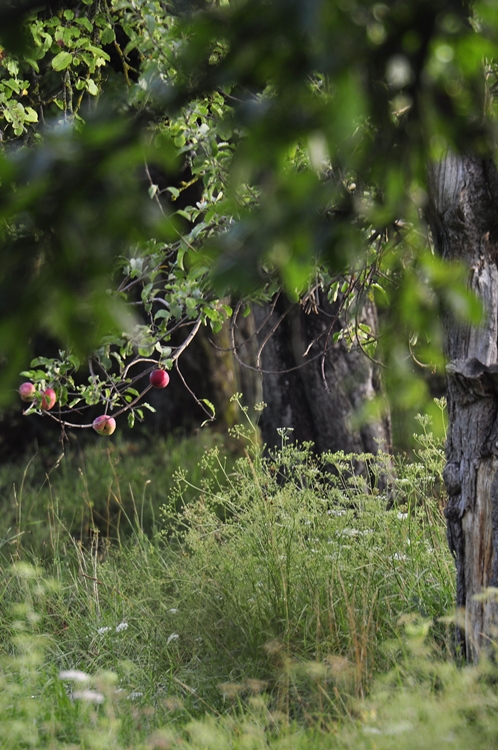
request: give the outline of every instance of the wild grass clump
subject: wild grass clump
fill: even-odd
[[[299,713],[321,712],[326,705],[342,713],[341,701],[330,698],[335,692],[360,697],[376,672],[391,665],[394,657],[381,650],[381,645],[397,636],[399,616],[413,613],[436,620],[451,608],[454,596],[453,563],[447,548],[437,492],[420,504],[416,497],[420,485],[418,469],[394,470],[391,457],[383,454],[362,456],[338,454],[315,457],[311,445],[293,445],[282,432],[282,448],[265,458],[255,442],[230,473],[225,473],[216,450],[204,456],[204,476],[209,478],[198,489],[198,498],[184,502],[180,512],[176,511],[184,488],[192,486],[184,472],[177,475],[177,490],[162,511],[165,527],[162,536],[173,554],[167,571],[171,581],[171,601],[177,609],[178,652],[195,656],[197,665],[192,676],[197,690],[214,697],[216,687],[226,699],[250,694],[247,679],[252,677],[268,687],[279,707]],[[434,461],[434,452],[426,444],[424,448]],[[436,488],[438,476],[426,480]],[[359,464],[365,472],[357,474]]]

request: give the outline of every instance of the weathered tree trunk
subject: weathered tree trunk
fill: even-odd
[[[307,311],[298,303],[285,315],[291,303],[281,294],[275,304],[253,308],[258,331],[258,339],[261,349],[260,366],[262,370],[263,398],[267,405],[261,416],[260,426],[264,442],[269,448],[281,443],[276,428],[292,428],[294,440],[312,441],[319,452],[342,450],[353,453],[369,452],[376,453],[380,448],[390,450],[390,424],[388,418],[354,427],[353,419],[369,399],[380,394],[380,381],[376,367],[358,347],[349,349],[343,341],[333,342],[332,334],[340,330],[343,322],[337,314],[337,306],[328,302],[325,294],[320,293],[317,306]],[[374,332],[377,327],[375,308],[369,302],[363,313],[364,322],[368,322]]]
[[[431,221],[438,250],[444,259],[462,261],[469,267],[469,286],[482,300],[485,315],[481,325],[463,324],[447,313],[445,320],[445,341],[447,361],[449,430],[447,445],[447,461],[444,476],[449,497],[446,512],[449,545],[455,557],[457,574],[457,605],[461,614],[462,629],[459,634],[459,643],[467,659],[475,660],[498,631],[498,603],[495,596],[477,597],[489,587],[498,587],[498,257],[498,177],[493,164],[475,157],[449,156],[431,170]]]

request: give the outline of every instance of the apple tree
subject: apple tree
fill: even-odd
[[[77,410],[100,401],[107,411],[137,413],[141,392],[134,374],[138,361],[169,370],[204,323],[218,329],[231,316],[234,351],[241,355],[236,326],[249,298],[269,305],[259,324],[264,336],[256,354],[259,367],[272,333],[286,329],[294,350],[302,349],[300,314],[320,308],[325,317],[300,357],[322,344],[316,358],[325,384],[340,341],[349,354],[354,347],[383,369],[390,394],[410,403],[420,398],[420,381],[412,377],[412,361],[437,369],[447,359],[449,420],[448,463],[445,473],[449,540],[457,567],[457,605],[463,613],[462,647],[469,658],[476,658],[497,626],[496,600],[485,592],[498,586],[496,517],[497,310],[495,108],[498,13],[494,0],[395,0],[389,4],[362,0],[263,0],[162,3],[158,0],[85,0],[44,5],[4,3],[0,23],[3,46],[0,97],[5,139],[0,163],[3,258],[1,333],[9,379],[26,358],[25,332],[41,325],[70,344],[56,360],[39,359],[28,373],[43,388],[54,386],[62,409]],[[78,387],[73,376],[83,361],[89,364],[89,380]],[[290,373],[295,365],[276,348],[270,358]],[[188,188],[202,184],[200,198],[180,204]],[[379,331],[364,317],[374,304],[379,312]],[[178,331],[183,341],[170,344]]]
[[[131,425],[147,406],[141,396],[157,383],[142,385],[148,372],[171,369],[204,324],[217,332],[232,309],[208,285],[205,263],[187,267],[184,256],[227,219],[222,216],[207,223],[200,218],[215,205],[226,158],[223,145],[210,144],[207,121],[220,111],[220,96],[211,95],[197,101],[173,118],[148,110],[147,70],[140,80],[116,38],[133,19],[112,12],[104,3],[84,3],[52,13],[49,9],[18,18],[23,31],[20,50],[2,49],[0,95],[4,145],[1,158],[4,275],[2,279],[4,384],[10,385],[16,370],[34,384],[35,394],[26,413],[43,410],[43,392],[54,387],[58,403],[49,413],[64,426],[92,427],[83,417],[86,409],[98,404],[114,418],[125,412]],[[29,363],[30,338],[39,331],[62,343],[58,358],[38,357]],[[181,199],[204,169],[204,179],[198,208]],[[193,167],[194,148],[204,149],[204,166]],[[84,365],[89,378],[74,380]],[[179,165],[190,173],[187,183],[179,171]],[[126,40],[133,52],[136,34]],[[110,65],[117,55],[119,75]],[[211,404],[204,404],[208,417],[212,416]],[[166,182],[160,189],[155,176]],[[135,63],[139,67],[145,48]]]
[[[86,409],[100,403],[115,417],[127,412],[130,425],[148,406],[143,400],[144,365],[171,369],[204,325],[219,333],[227,317],[231,319],[227,343],[245,368],[263,373],[265,398],[273,405],[261,422],[268,443],[276,437],[275,426],[295,427],[298,439],[313,439],[320,449],[377,450],[379,441],[389,445],[389,426],[387,418],[353,431],[348,423],[352,413],[380,391],[377,367],[371,356],[376,346],[376,316],[372,301],[366,299],[367,278],[375,275],[379,237],[352,274],[345,268],[333,275],[317,259],[312,268],[267,260],[255,274],[253,260],[235,264],[235,276],[226,283],[216,261],[216,246],[236,222],[242,229],[244,212],[258,206],[260,190],[252,178],[234,185],[231,178],[249,131],[237,114],[238,89],[234,84],[197,92],[184,60],[184,46],[192,34],[189,15],[162,14],[160,3],[81,3],[29,15],[22,22],[27,41],[20,55],[6,47],[1,56],[4,73],[2,85],[6,178],[6,252],[36,272],[10,302],[4,347],[10,375],[17,369],[36,386],[37,395],[26,412],[40,411],[43,390],[55,386],[58,406],[49,413],[64,426],[89,427],[92,423],[80,418]],[[327,174],[307,147],[298,141],[285,158],[287,170],[328,181]],[[62,342],[58,358],[36,357],[26,368],[28,336],[37,326]],[[253,315],[244,299],[252,300],[258,323],[256,355],[247,357],[247,342],[240,338],[245,314]],[[29,193],[27,210],[32,224],[19,238],[17,226],[22,213],[19,201],[24,188]],[[297,336],[305,342],[299,355],[289,346],[288,322],[303,318]],[[291,295],[280,323],[270,322],[285,295]],[[239,294],[233,316],[226,292]],[[199,398],[209,419],[213,405]],[[40,167],[35,175],[30,168],[35,153]],[[88,378],[81,384],[81,367],[88,367]],[[38,179],[38,191],[47,191],[41,204],[35,186]],[[370,230],[365,225],[357,234],[365,238]],[[223,57],[222,39],[215,55]],[[13,266],[8,282],[18,275]]]

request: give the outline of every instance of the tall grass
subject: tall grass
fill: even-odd
[[[281,449],[264,456],[252,429],[235,431],[246,444],[244,455],[227,459],[222,446],[212,443],[196,466],[180,465],[167,477],[143,456],[140,475],[129,457],[114,464],[115,454],[89,455],[56,486],[55,471],[38,490],[29,469],[16,483],[16,497],[30,513],[20,517],[0,551],[3,579],[0,613],[0,748],[246,748],[355,748],[468,747],[474,735],[482,748],[495,747],[498,732],[495,666],[491,663],[464,669],[453,662],[451,651],[451,611],[454,594],[453,563],[445,542],[441,472],[444,460],[441,444],[432,437],[427,420],[419,420],[419,452],[411,463],[384,456],[313,455],[312,445],[293,445],[283,430]],[[85,536],[69,529],[62,491],[89,506],[99,471],[111,460],[110,485],[122,502],[124,488],[142,478],[134,489],[128,527],[107,535],[105,526]],[[140,497],[162,478],[167,491],[155,493],[148,532],[143,529]],[[43,545],[38,542],[36,530],[43,528]]]
[[[393,659],[379,646],[397,636],[399,616],[410,612],[435,619],[451,609],[453,598],[453,562],[447,550],[436,474],[425,478],[432,495],[419,502],[420,467],[399,465],[395,473],[390,456],[325,455],[317,459],[310,445],[293,446],[282,433],[282,449],[264,459],[256,443],[248,443],[247,453],[228,475],[218,465],[217,480],[204,483],[197,498],[182,501],[184,487],[191,486],[184,474],[177,475],[177,491],[162,511],[165,527],[162,536],[173,551],[169,568],[172,595],[178,609],[179,647],[200,660],[192,678],[197,689],[214,693],[216,682],[229,676],[230,692],[246,692],[244,679],[250,676],[268,684],[277,705],[304,716],[322,711],[327,700],[331,709],[343,713],[342,700],[332,701],[326,690],[314,686],[310,695],[307,673],[322,674],[328,687],[340,684],[349,696],[362,696],[376,671],[390,667]],[[204,458],[206,466],[213,466],[220,460],[216,450]],[[434,459],[434,449],[425,444],[423,460]],[[354,472],[359,462],[367,467],[367,477]]]
[[[0,466],[0,495],[2,503],[0,522],[0,544],[15,545],[19,553],[35,555],[39,560],[50,560],[58,554],[59,542],[63,550],[76,538],[86,545],[97,530],[100,538],[118,542],[138,528],[149,535],[154,535],[159,529],[158,509],[167,499],[174,482],[174,472],[180,468],[188,471],[194,482],[200,482],[202,473],[200,460],[207,449],[227,443],[219,434],[207,430],[189,439],[173,436],[152,441],[123,442],[113,438],[81,449],[78,445],[69,444],[63,453],[54,453],[54,458],[35,452],[22,462]],[[231,453],[227,450],[227,461],[233,461]]]

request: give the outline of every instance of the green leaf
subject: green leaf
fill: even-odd
[[[27,377],[31,379],[36,381],[38,380],[42,380],[46,378],[46,373],[45,371],[37,370],[26,370],[28,371],[23,371],[19,374],[23,376],[23,377]]]
[[[200,427],[202,427],[214,420],[216,415],[216,411],[214,405],[207,399],[200,399],[200,401],[206,405],[211,412],[211,417],[203,422]]]
[[[94,80],[89,78],[86,82],[86,87],[89,93],[93,96],[97,96],[99,92],[99,90]]]
[[[51,358],[41,357],[40,357],[33,359],[30,363],[32,367],[44,366],[48,367],[52,366],[55,360]]]
[[[82,26],[90,33],[92,33],[93,29],[93,25],[87,17],[81,17],[77,19],[75,19],[75,23],[77,23]]]
[[[75,45],[75,40],[81,36],[80,30],[76,28],[72,27],[73,28],[64,28],[62,32],[62,40],[65,46],[72,49]]]
[[[100,65],[110,61],[110,55],[104,51],[100,48],[93,45],[89,45],[85,48],[97,57],[97,65]]]
[[[25,121],[30,122],[38,122],[38,115],[36,111],[31,107],[25,107]]]
[[[108,26],[102,30],[100,38],[102,45],[106,45],[114,42],[115,38],[115,33],[112,27]]]
[[[38,73],[39,73],[39,66],[36,60],[35,60],[31,58],[26,58],[26,62]]]
[[[52,65],[53,69],[57,71],[61,71],[69,67],[71,63],[73,58],[72,54],[68,52],[62,51],[54,57],[52,61]]]
[[[68,355],[67,359],[76,370],[79,369],[81,363],[78,357],[72,354]]]
[[[18,81],[13,79],[9,79],[4,81],[4,85],[11,89],[13,91],[17,93],[19,93],[20,89],[20,81]]]

